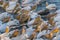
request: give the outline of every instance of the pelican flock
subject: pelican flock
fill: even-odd
[[[58,0],[0,0],[0,40],[60,40],[60,9],[58,8],[60,8],[58,4],[60,4],[60,1]]]

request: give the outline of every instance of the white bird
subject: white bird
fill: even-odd
[[[60,14],[60,9],[59,9],[55,12],[58,14]]]
[[[43,32],[39,32],[39,34],[37,36],[38,40],[43,34],[44,36],[46,34],[46,30],[41,31]]]
[[[45,40],[41,38],[37,39],[33,39],[36,40]]]
[[[60,21],[60,16],[56,16],[54,19],[55,23],[57,21]]]
[[[12,16],[6,12],[2,13],[0,15],[0,20],[4,20],[2,19]]]
[[[56,5],[54,4],[49,4],[46,8],[50,10],[56,10]]]
[[[7,12],[11,12],[13,9],[14,11],[14,9],[16,6],[17,2],[13,1],[9,1],[9,7],[7,8],[6,9]]]
[[[10,21],[7,23],[7,26],[11,27],[9,26],[13,26],[15,27],[14,28],[18,26],[19,25],[19,21],[15,19],[16,20]],[[14,25],[15,25],[16,26],[14,26]]]
[[[60,9],[55,12],[56,13],[58,14],[54,17],[55,26],[59,28],[60,28]]]
[[[32,26],[32,24],[33,24],[35,19],[32,20],[27,23],[28,26]]]
[[[32,27],[28,27],[30,28],[26,29],[26,34],[29,36],[33,33],[34,29]]]
[[[33,2],[33,0],[22,0],[22,4],[27,4]]]
[[[25,6],[27,7],[22,8],[22,10],[31,10],[31,7],[29,6]]]
[[[8,34],[6,33],[4,33],[0,35],[0,39],[1,38],[0,40],[12,40],[8,37],[7,38]]]
[[[38,13],[32,11],[30,12],[30,16],[33,20],[34,19],[38,16]]]
[[[54,36],[53,40],[60,40],[60,35],[59,35],[55,37]]]
[[[5,32],[7,26],[5,22],[4,24],[1,24],[0,27],[0,32]]]

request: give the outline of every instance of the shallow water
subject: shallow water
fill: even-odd
[[[56,4],[58,10],[59,8],[60,10],[60,0],[48,0],[46,1],[50,4]],[[42,6],[38,5],[37,7],[37,11],[42,9],[46,9],[44,8],[46,7],[44,2],[43,1]]]
[[[45,0],[50,4],[56,4],[58,9],[60,9],[60,0]],[[39,3],[39,5],[37,5],[37,7],[36,11],[43,9],[45,9],[46,5],[45,7],[45,2],[42,2],[42,7]],[[20,4],[21,2],[23,0],[20,0]]]

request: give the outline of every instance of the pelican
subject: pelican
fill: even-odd
[[[15,20],[7,22],[7,26],[9,26],[11,28],[19,27],[18,24],[19,26],[19,21],[15,19]]]
[[[22,0],[22,4],[27,4],[33,2],[33,0]]]
[[[49,34],[45,35],[48,39],[52,39],[52,38],[54,34],[55,33],[59,32],[59,28],[57,27],[58,28],[54,28]]]
[[[47,9],[52,10],[56,10],[56,5],[54,4],[48,4],[50,5],[46,6]]]
[[[18,1],[11,0],[13,1],[9,1],[9,7],[6,8],[6,11],[11,13],[13,11],[19,6],[17,2]]]
[[[4,12],[0,14],[1,16],[0,17],[0,21],[4,22],[8,22],[11,18],[11,15],[6,12]]]

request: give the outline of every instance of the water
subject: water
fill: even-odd
[[[60,9],[60,0],[45,0],[50,4],[56,4],[57,5],[57,9]],[[37,7],[36,11],[38,11],[44,9],[45,9],[46,5],[45,6],[45,2],[42,2],[42,7],[41,5],[37,5]],[[23,0],[20,0],[20,4],[21,2]]]
[[[60,10],[60,0],[48,0],[46,1],[50,4],[56,4],[58,10],[59,8]],[[45,9],[46,5],[45,7],[45,2],[43,2],[41,7],[39,4],[37,7],[37,11],[43,9]]]

